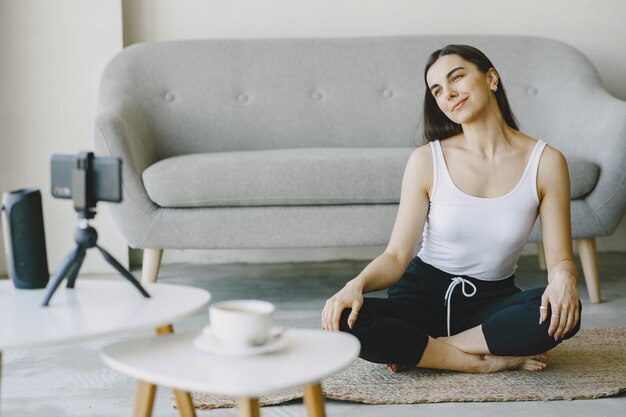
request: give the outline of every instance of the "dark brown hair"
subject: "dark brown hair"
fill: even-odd
[[[431,54],[425,67],[424,74],[424,81],[426,85],[424,100],[424,113],[423,117],[424,125],[424,138],[428,141],[448,138],[462,132],[462,127],[448,118],[441,110],[438,106],[434,97],[428,87],[426,76],[429,69],[440,57],[447,55],[457,55],[469,62],[473,63],[481,72],[486,73],[491,68],[495,68],[487,56],[476,48],[466,45],[448,45]],[[514,129],[518,130],[518,125],[509,104],[502,81],[498,74],[499,81],[497,90],[495,93],[496,100],[499,108],[507,125]]]

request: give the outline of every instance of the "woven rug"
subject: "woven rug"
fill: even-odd
[[[549,367],[542,372],[508,371],[491,374],[473,374],[423,369],[416,369],[392,374],[383,365],[371,363],[358,359],[354,364],[335,375],[321,381],[325,398],[373,404],[404,404],[450,402],[517,401],[530,401],[592,399],[615,395],[626,390],[626,328],[609,329],[581,329],[578,335],[550,351]],[[200,393],[192,393],[196,408],[204,409],[236,407],[236,398]],[[260,398],[260,405],[275,405],[303,397],[301,387]]]

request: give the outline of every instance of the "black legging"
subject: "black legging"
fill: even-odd
[[[455,276],[442,271],[422,261],[419,257],[415,257],[401,279],[388,290],[389,298],[365,298],[352,330],[348,328],[347,321],[351,308],[343,311],[340,323],[340,330],[357,336],[361,343],[360,357],[371,362],[415,366],[420,360],[430,337],[446,336],[448,332],[448,309],[443,299]],[[502,281],[484,281],[461,275],[466,282],[461,282],[454,288],[450,300],[450,334],[453,335],[482,324],[482,328],[490,353],[500,356],[526,356],[547,352],[561,342],[548,335],[549,319],[539,326],[539,308],[545,287],[522,291],[514,285],[514,275]],[[580,322],[563,338],[568,339],[576,334],[580,327]],[[475,284],[476,292],[472,297],[465,297],[462,285],[468,295],[473,291],[469,283]]]

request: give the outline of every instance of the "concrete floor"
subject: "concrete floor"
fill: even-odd
[[[60,416],[131,416],[136,383],[132,379],[107,368],[97,354],[106,344],[132,337],[153,334],[147,330],[139,333],[102,338],[79,344],[3,352],[0,415],[8,417]],[[325,300],[362,269],[366,263],[361,261],[336,261],[320,263],[250,265],[202,265],[190,264],[164,265],[160,275],[160,282],[197,286],[211,291],[214,301],[238,298],[258,298],[277,304],[277,324],[282,326],[319,328],[319,315]],[[441,417],[462,415],[466,417],[513,416],[585,416],[604,417],[626,415],[626,393],[612,398],[577,401],[486,403],[453,403],[410,405],[368,405],[335,401],[326,401],[327,415],[337,417],[412,416],[416,415]],[[603,303],[590,305],[584,284],[579,284],[583,305],[583,328],[626,327],[626,253],[605,253],[600,255]],[[517,285],[524,289],[544,285],[546,274],[538,270],[535,257],[523,257],[519,264]],[[262,408],[262,415],[268,417],[305,416],[301,401],[286,405]],[[178,416],[177,411],[171,407],[169,389],[158,389],[153,416],[157,417]],[[206,311],[174,324],[177,332],[197,330],[208,323]],[[198,412],[198,416],[237,416],[234,408]],[[106,278],[121,279],[112,274]]]

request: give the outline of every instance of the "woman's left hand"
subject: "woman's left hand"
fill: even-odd
[[[548,332],[549,336],[554,336],[554,340],[560,340],[579,322],[580,315],[578,290],[576,284],[577,278],[566,270],[560,270],[549,280],[549,284],[543,294],[540,311],[540,324],[546,321],[551,309],[551,320]],[[550,311],[547,306],[551,307]]]

